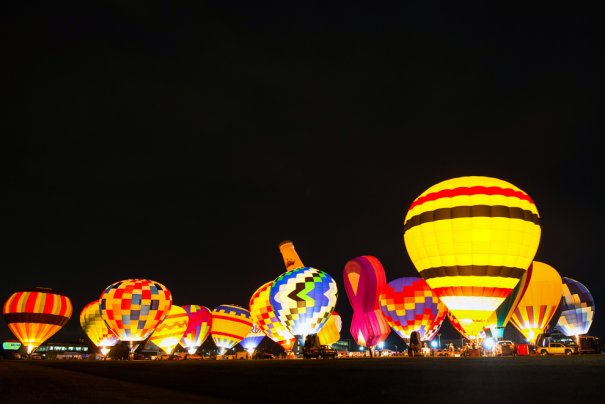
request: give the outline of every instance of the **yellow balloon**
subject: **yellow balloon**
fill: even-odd
[[[322,327],[318,333],[319,340],[321,345],[331,345],[340,340],[340,330],[342,326],[342,322],[339,314],[334,311],[330,316],[326,322]]]
[[[462,328],[471,336],[477,336],[489,323],[489,318],[517,284],[533,260],[539,244],[541,232],[539,212],[528,194],[512,184],[496,178],[475,176],[447,179],[431,187],[414,200],[406,215],[404,223],[404,240],[407,251],[415,267],[452,314],[458,319]]]
[[[534,261],[532,265],[530,278],[526,291],[512,315],[510,321],[524,336],[529,342],[534,344],[538,335],[545,331],[557,308],[561,300],[563,288],[562,278],[556,270],[551,266],[542,262]]]
[[[167,316],[151,334],[150,341],[163,350],[165,353],[170,355],[185,333],[188,325],[189,317],[185,309],[176,305],[172,305]]]

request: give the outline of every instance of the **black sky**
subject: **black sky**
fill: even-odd
[[[330,273],[341,289],[337,309],[344,317],[343,337],[348,337],[350,310],[342,281],[344,263],[355,256],[370,254],[382,260],[389,281],[402,276],[417,276],[402,241],[403,217],[414,198],[434,183],[461,175],[492,175],[517,185],[533,198],[542,217],[542,238],[536,258],[588,286],[598,306],[605,300],[602,266],[604,217],[602,132],[604,83],[603,40],[597,12],[568,4],[562,9],[504,9],[494,4],[466,9],[427,1],[386,7],[374,3],[313,7],[303,2],[277,6],[246,2],[158,2],[108,1],[69,5],[22,3],[4,5],[0,17],[2,33],[3,131],[3,201],[0,299],[5,300],[16,290],[45,285],[68,295],[74,303],[74,317],[54,339],[63,340],[80,334],[78,312],[112,282],[135,276],[163,282],[173,293],[175,305],[198,304],[213,308],[223,303],[247,306],[252,292],[284,271],[277,244],[291,238],[305,263]],[[599,308],[590,333],[605,335]],[[1,338],[13,337],[5,324],[0,329]]]

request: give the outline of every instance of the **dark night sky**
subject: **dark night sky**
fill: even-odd
[[[340,291],[337,309],[344,317],[343,337],[348,337],[350,309],[342,281],[344,263],[355,256],[370,254],[382,260],[389,281],[402,276],[418,276],[402,243],[403,217],[414,198],[436,182],[462,175],[492,175],[517,185],[533,198],[542,217],[542,237],[536,259],[587,285],[599,307],[605,300],[602,272],[604,237],[603,157],[599,140],[603,125],[603,40],[596,11],[566,4],[564,9],[504,9],[496,5],[464,9],[427,1],[388,7],[375,4],[312,7],[302,2],[272,7],[248,2],[211,2],[188,6],[181,2],[103,2],[69,5],[23,3],[2,6],[1,21],[3,120],[3,195],[0,299],[5,300],[16,290],[46,285],[71,297],[75,315],[52,340],[65,340],[81,334],[78,318],[81,308],[114,281],[134,277],[150,278],[168,286],[177,305],[198,304],[211,308],[224,303],[246,306],[256,288],[285,271],[277,243],[291,238],[305,264],[327,271],[337,280]],[[598,308],[591,334],[605,336],[604,322]],[[13,337],[2,319],[0,338]]]

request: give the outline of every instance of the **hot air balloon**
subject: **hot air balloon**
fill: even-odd
[[[518,304],[510,319],[511,323],[517,328],[532,345],[535,341],[539,334],[544,332],[555,312],[560,302],[562,294],[562,279],[558,272],[551,266],[541,262],[535,261],[532,263],[531,276],[524,295]]]
[[[27,349],[27,354],[31,353],[66,324],[72,315],[73,307],[69,298],[54,292],[49,288],[37,287],[32,290],[17,292],[13,293],[4,304],[3,310],[4,318],[10,330],[15,336]]]
[[[279,244],[279,248],[287,271],[304,267],[304,265],[298,255],[294,247],[293,242],[289,240],[285,240]]]
[[[422,341],[429,341],[435,336],[447,314],[447,310],[445,306],[433,292],[424,279],[416,277],[406,277],[393,280],[383,287],[379,300],[381,309],[390,327],[403,339],[407,341],[413,331],[417,331]]]
[[[270,339],[278,343],[288,353],[291,351],[296,340],[294,336],[278,319],[270,303],[270,290],[273,280],[264,284],[254,292],[250,300],[249,306],[252,320]]]
[[[407,251],[415,267],[452,314],[456,316],[468,334],[474,337],[487,326],[489,318],[516,286],[534,258],[539,244],[541,232],[538,210],[528,194],[508,182],[491,177],[471,176],[446,180],[431,187],[414,200],[406,215],[404,223],[404,240]]]
[[[500,339],[504,338],[504,330],[519,302],[525,293],[531,277],[532,266],[531,265],[523,275],[517,285],[504,301],[496,310],[489,320],[489,328],[494,338]]]
[[[320,345],[332,345],[340,340],[340,333],[342,326],[342,320],[339,314],[334,310],[331,315],[326,322],[317,335],[319,339]]]
[[[188,314],[188,324],[185,332],[179,343],[182,347],[186,349],[189,354],[194,354],[205,341],[210,334],[210,332],[212,325],[212,315],[209,309],[203,306],[195,305],[184,305],[183,308]]]
[[[227,350],[231,348],[241,341],[249,333],[252,328],[252,321],[249,311],[237,305],[221,305],[212,310],[212,322],[211,335],[215,344],[220,350],[222,355]]]
[[[318,333],[334,309],[338,295],[337,285],[333,278],[325,272],[311,267],[303,267],[281,274],[273,283],[270,289],[270,302],[277,317],[294,336],[301,336],[304,341],[305,335]]]
[[[149,338],[150,341],[165,352],[166,354],[171,355],[173,351],[187,330],[189,317],[185,309],[179,306],[173,304],[170,309],[169,313],[162,322],[158,325]]]
[[[265,336],[264,332],[257,325],[253,323],[252,328],[248,334],[239,344],[252,356],[255,350]]]
[[[369,348],[371,353],[373,347],[387,339],[390,329],[379,304],[379,296],[382,289],[386,284],[384,268],[378,259],[372,256],[360,256],[350,260],[345,264],[343,278],[348,299],[353,310],[350,331],[357,344]]]
[[[93,343],[93,344],[99,348],[103,356],[106,356],[111,347],[115,346],[119,341],[117,337],[108,327],[102,317],[99,307],[99,300],[95,300],[85,305],[80,314],[80,324],[83,330]]]
[[[562,277],[562,296],[559,307],[560,313],[556,326],[562,332],[567,336],[576,336],[588,333],[594,317],[595,309],[595,304],[592,296],[587,288],[582,283],[570,278]]]
[[[104,290],[100,298],[100,308],[101,314],[107,325],[121,341],[129,342],[130,348],[130,354],[133,355],[140,342],[145,340],[165,318],[168,314],[172,305],[172,296],[169,290],[163,285],[156,281],[144,279],[128,279],[113,283]]]

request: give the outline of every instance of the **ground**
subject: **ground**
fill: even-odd
[[[445,358],[394,358],[315,360],[159,361],[0,361],[0,401],[26,403],[54,402],[69,403],[179,403],[278,402],[282,403],[407,402],[522,403],[557,402],[602,403],[600,384],[605,374],[605,355],[584,355],[569,357]]]

